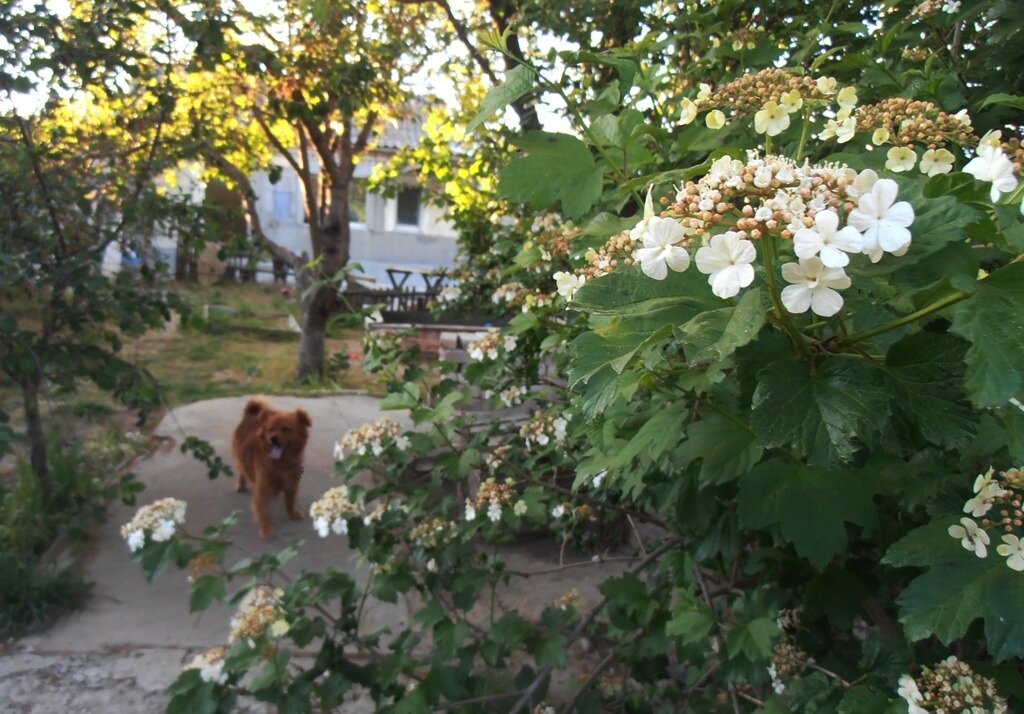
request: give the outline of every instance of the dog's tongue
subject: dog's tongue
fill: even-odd
[[[272,446],[271,450],[269,455],[270,459],[275,460],[279,459],[283,453],[283,448],[279,446]]]

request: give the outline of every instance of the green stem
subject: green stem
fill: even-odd
[[[765,265],[766,279],[770,296],[774,309],[776,320],[784,329],[804,357],[808,357],[810,353],[806,339],[796,328],[793,324],[788,313],[782,304],[775,273],[775,265],[777,256],[776,249],[776,236],[768,235],[760,240]]]
[[[810,133],[810,109],[805,107],[803,114],[803,126],[795,158],[795,161],[799,163],[803,157],[803,153]]]
[[[850,344],[868,339],[882,333],[904,326],[970,297],[972,294],[965,291],[958,291],[937,300],[914,312],[902,317],[877,326],[851,335],[841,340],[842,344]]]
[[[765,156],[772,154],[772,137],[766,133],[765,136]]]

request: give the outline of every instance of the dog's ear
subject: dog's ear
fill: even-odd
[[[244,411],[244,416],[253,416],[257,415],[263,411],[265,407],[264,401],[253,398],[246,404]]]
[[[310,417],[306,411],[302,409],[296,410],[296,415],[298,422],[302,425],[307,428],[311,427],[312,422]]]

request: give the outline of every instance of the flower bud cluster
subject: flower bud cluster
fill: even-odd
[[[857,132],[882,132],[877,136],[884,136],[885,140],[877,143],[891,143],[897,146],[905,146],[913,144],[922,144],[933,150],[951,143],[963,146],[974,146],[979,138],[973,133],[971,118],[964,112],[949,115],[932,102],[901,97],[891,97],[878,102],[860,107],[855,113]]]
[[[920,20],[929,18],[941,12],[952,14],[959,12],[961,5],[961,0],[921,0],[911,11],[909,15],[911,20]]]
[[[448,541],[456,532],[456,526],[452,521],[439,518],[431,517],[422,521],[412,528],[409,533],[409,538],[413,545],[427,550],[434,549]]]
[[[511,505],[515,494],[515,483],[510,479],[500,483],[495,478],[491,477],[482,482],[474,499],[465,499],[465,519],[472,522],[480,511],[486,509],[486,514],[489,520],[496,523],[500,521],[503,507]]]
[[[993,536],[1000,535],[1001,544],[996,547],[996,552],[1007,559],[1007,566],[1016,571],[1024,571],[1024,513],[1024,473],[1019,467],[996,473],[993,467],[976,477],[973,487],[974,495],[964,503],[963,512],[972,516],[960,518],[960,524],[949,526],[948,531],[950,536],[960,541],[965,550],[972,552],[979,558],[986,558]],[[981,518],[980,526],[975,519]]]
[[[629,233],[622,233],[611,237],[604,245],[597,249],[589,249],[585,254],[586,265],[576,271],[582,279],[572,284],[567,285],[568,292],[562,292],[570,300],[572,295],[587,280],[611,273],[618,267],[631,265],[635,263],[634,255],[636,246],[636,242]]]
[[[508,409],[521,403],[525,400],[529,393],[528,387],[524,387],[513,385],[502,390],[498,393],[498,397],[502,405]]]
[[[915,678],[903,674],[899,679],[897,694],[907,702],[909,714],[960,714],[964,712],[983,712],[987,714],[1006,714],[1008,710],[1006,701],[998,694],[994,680],[975,673],[968,664],[952,656],[932,667],[923,667],[921,674]]]
[[[703,90],[698,96],[696,104],[699,111],[716,108],[730,109],[734,115],[740,116],[753,113],[761,109],[770,100],[780,105],[784,103],[784,97],[790,96],[804,100],[829,100],[828,95],[822,92],[814,78],[808,76],[796,75],[778,68],[768,68],[755,73],[747,74],[724,84],[710,92]]]
[[[182,669],[187,670],[198,670],[202,681],[210,683],[224,685],[227,680],[227,674],[224,670],[224,663],[227,653],[226,647],[218,646],[196,656]]]
[[[525,297],[525,287],[520,283],[515,282],[504,284],[496,288],[491,298],[492,302],[496,304],[507,303],[513,306],[522,304]]]
[[[269,629],[272,635],[283,634],[282,630],[286,630],[287,626],[283,619],[284,614],[280,604],[280,599],[283,595],[283,590],[261,585],[250,590],[240,603],[237,611],[230,623],[229,643],[241,640],[252,640],[260,636]]]
[[[131,551],[136,551],[145,545],[146,535],[154,542],[163,542],[169,540],[174,534],[178,526],[184,522],[187,504],[182,500],[167,497],[141,507],[130,522],[122,526],[121,533]]]
[[[767,669],[772,682],[773,691],[777,694],[782,694],[786,687],[786,682],[799,675],[810,660],[806,652],[798,646],[784,639],[774,646],[772,654],[772,663]]]
[[[539,248],[544,259],[550,261],[556,258],[568,256],[571,250],[571,241],[582,232],[582,229],[569,224],[561,223],[561,218],[555,214],[544,214],[535,219],[531,230],[533,234],[532,243]]]
[[[496,329],[491,329],[475,342],[470,344],[468,349],[470,357],[478,362],[485,359],[496,360],[502,352],[511,352],[516,348],[517,338],[512,335],[503,335]]]
[[[506,456],[511,449],[511,445],[506,444],[496,447],[485,455],[485,464],[489,472],[494,473],[499,469]]]
[[[198,554],[190,560],[188,565],[189,571],[187,578],[189,583],[193,583],[199,578],[205,575],[215,574],[219,571],[221,562],[220,558],[212,552],[204,551]]]
[[[348,518],[358,515],[361,510],[360,505],[350,500],[348,487],[343,485],[328,490],[310,506],[310,516],[313,520],[313,526],[321,537],[327,537],[331,531],[342,536],[348,532]]]
[[[544,447],[550,443],[561,444],[565,439],[568,422],[565,416],[556,416],[547,412],[542,411],[535,414],[533,418],[521,426],[520,435],[525,439],[527,446],[533,444]]]
[[[336,461],[340,461],[353,454],[360,455],[372,454],[379,457],[389,445],[393,445],[400,450],[405,451],[409,446],[409,439],[402,434],[402,427],[395,421],[388,418],[383,418],[374,422],[366,423],[354,429],[349,430],[334,447],[334,457]]]

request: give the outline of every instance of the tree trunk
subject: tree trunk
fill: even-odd
[[[331,280],[348,262],[350,255],[351,232],[349,224],[348,187],[352,177],[343,175],[333,181],[329,193],[329,203],[319,236],[315,235],[311,224],[311,242],[322,260],[316,275],[308,276],[305,281],[311,284],[316,280]],[[338,308],[337,293],[342,286],[329,281],[302,301],[302,316],[299,363],[296,377],[301,378],[323,374],[325,362],[325,332],[328,320]]]
[[[26,423],[26,429],[30,452],[30,464],[37,477],[40,486],[45,489],[50,489],[50,477],[45,435],[39,407],[39,390],[42,380],[42,374],[36,371],[24,378],[21,385]]]

